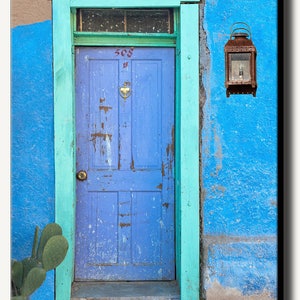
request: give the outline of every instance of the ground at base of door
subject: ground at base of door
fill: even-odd
[[[72,288],[72,293],[71,300],[151,300],[180,300],[180,295],[179,288],[176,281],[147,281],[143,282],[74,282]]]

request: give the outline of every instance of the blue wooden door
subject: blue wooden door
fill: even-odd
[[[76,110],[77,172],[82,171],[77,182],[75,261],[75,280],[174,280],[175,263],[174,228],[174,95],[175,91],[174,48],[147,48],[77,47],[76,52]]]

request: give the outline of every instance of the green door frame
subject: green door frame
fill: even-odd
[[[178,35],[176,41],[177,52],[176,59],[176,129],[175,145],[176,207],[176,277],[180,287],[182,300],[200,299],[200,252],[199,177],[199,44],[199,5],[197,0],[182,3],[178,0],[155,0],[150,3],[152,8],[164,8],[168,7],[177,8],[179,12],[179,22]],[[55,221],[61,225],[70,246],[66,258],[56,270],[55,300],[70,300],[74,269],[75,224],[76,189],[75,172],[76,148],[74,106],[74,59],[73,55],[74,39],[72,10],[76,8],[92,7],[97,8],[110,8],[114,7],[125,8],[132,8],[151,7],[142,0],[132,0],[126,5],[123,0],[53,0],[52,8],[53,14],[53,55],[54,87],[55,177]]]

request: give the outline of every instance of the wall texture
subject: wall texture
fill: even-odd
[[[275,0],[267,0],[263,2],[256,0],[232,1],[207,0],[201,4],[201,19],[200,54],[201,68],[200,97],[202,130],[201,135],[201,157],[202,257],[201,267],[202,277],[202,298],[217,300],[228,299],[275,299],[277,284],[277,24],[277,9]],[[19,259],[30,255],[35,225],[44,227],[46,223],[54,221],[53,99],[51,0],[29,1],[13,0],[12,5],[12,98],[11,102],[12,124],[12,257]],[[249,95],[226,97],[224,83],[224,46],[230,35],[230,26],[237,21],[247,22],[252,30],[253,41],[258,51],[257,62],[258,89],[256,98]],[[44,285],[31,299],[54,299],[54,273],[50,272]]]
[[[51,15],[51,7],[48,0],[42,1],[12,1],[11,17],[13,26],[11,34],[11,85],[12,89],[11,96],[11,194],[11,250],[11,257],[19,260],[31,255],[35,226],[42,228],[48,223],[54,221],[54,188],[53,103],[52,52],[52,22],[46,19]],[[32,300],[54,299],[54,271],[49,271],[42,287],[32,295]],[[47,16],[44,14],[47,6]]]
[[[202,79],[205,95],[201,102],[203,119],[201,156],[202,162],[202,216],[203,220],[202,279],[207,299],[232,299],[233,293],[237,293],[239,299],[243,299],[241,295],[260,295],[260,299],[276,298],[277,276],[277,8],[275,0],[260,1],[256,0],[238,1],[230,1],[206,0],[203,11],[203,33],[206,37],[205,48],[202,43]],[[257,75],[258,85],[257,96],[247,95],[233,95],[227,98],[225,92],[224,81],[225,77],[224,46],[229,38],[231,24],[239,21],[246,22],[251,28],[253,42],[257,49]]]
[[[52,0],[26,0],[22,1],[18,0],[12,0],[10,8],[11,10],[11,26],[14,27],[21,25],[30,24],[41,22],[51,19],[51,10]]]

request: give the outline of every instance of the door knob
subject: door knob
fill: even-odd
[[[81,181],[85,181],[87,179],[87,175],[86,171],[82,170],[81,170],[77,172],[76,177],[77,179]]]

